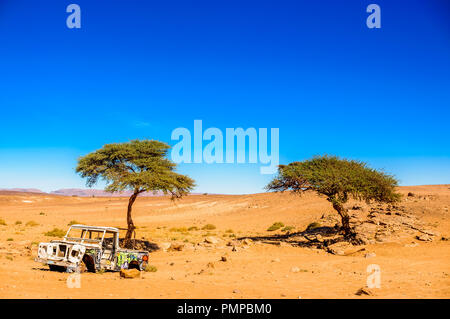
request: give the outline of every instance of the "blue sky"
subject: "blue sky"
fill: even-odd
[[[239,1],[235,0],[175,1],[89,0],[49,1],[0,0],[0,188],[33,187],[48,191],[59,188],[84,187],[84,181],[74,173],[77,158],[108,143],[143,138],[162,140],[172,145],[171,132],[178,127],[193,129],[194,120],[201,119],[205,128],[278,128],[280,133],[280,163],[287,163],[326,153],[367,161],[370,165],[395,174],[403,185],[450,183],[450,4],[447,0],[415,1],[390,0],[386,1]],[[188,174],[197,181],[199,192],[224,193],[259,193],[272,176],[259,174],[259,164],[180,164],[179,172]],[[81,8],[82,29],[67,29],[66,24],[66,5],[77,2]],[[381,6],[381,29],[368,29],[366,8],[372,2]]]

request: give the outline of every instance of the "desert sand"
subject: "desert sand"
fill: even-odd
[[[304,231],[310,223],[318,221],[325,216],[337,216],[331,206],[325,199],[312,194],[298,196],[290,194],[216,195],[190,195],[175,203],[167,197],[139,197],[134,206],[133,215],[139,239],[143,238],[164,247],[171,243],[185,245],[181,251],[160,249],[150,254],[150,264],[157,268],[157,272],[142,272],[140,278],[123,279],[115,272],[81,274],[81,288],[68,288],[66,281],[70,274],[49,271],[48,267],[34,261],[37,251],[37,243],[57,239],[43,234],[56,227],[67,231],[70,221],[91,225],[125,227],[126,198],[92,198],[8,192],[0,192],[0,218],[7,225],[0,225],[0,298],[296,298],[450,298],[450,222],[448,209],[450,205],[450,185],[433,185],[429,186],[400,187],[399,191],[405,195],[401,204],[407,212],[422,222],[435,234],[432,241],[419,240],[420,232],[411,231],[410,236],[373,242],[355,248],[354,253],[337,255],[312,247],[298,247],[282,241],[254,241],[244,244],[227,246],[236,238],[272,236],[287,233],[281,229],[271,232],[266,230],[275,222],[281,222],[286,226],[292,226],[291,232]],[[381,287],[370,289],[372,295],[356,295],[357,290],[366,285],[367,267],[370,263],[379,265],[381,272]],[[217,244],[205,244],[205,237],[218,238]],[[362,203],[362,213],[367,214],[369,207]],[[215,229],[201,229],[208,224],[215,225]],[[411,191],[415,196],[405,196]]]

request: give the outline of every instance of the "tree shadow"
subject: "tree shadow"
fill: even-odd
[[[125,238],[120,238],[119,241],[119,246],[122,248],[132,249],[137,250],[141,250],[145,251],[152,252],[159,250],[160,248],[156,243],[150,242],[146,240],[135,239],[131,239],[129,242],[128,248],[124,246],[125,242]]]
[[[266,244],[279,245],[283,243],[298,247],[315,248],[323,248],[335,243],[346,240],[340,228],[324,226],[311,229],[307,229],[303,231],[283,234],[278,234],[267,236],[248,236],[236,238],[239,240],[250,239],[254,241],[261,242]]]

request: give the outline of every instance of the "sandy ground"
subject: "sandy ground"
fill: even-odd
[[[68,288],[66,281],[70,274],[53,272],[33,260],[37,252],[36,243],[56,239],[43,234],[56,227],[66,230],[70,221],[93,225],[125,227],[126,198],[88,198],[9,193],[0,193],[0,217],[7,225],[0,225],[0,298],[300,298],[450,298],[450,242],[440,238],[450,236],[450,222],[448,209],[450,205],[450,185],[400,187],[402,193],[412,192],[416,195],[403,202],[408,211],[427,223],[439,236],[432,242],[419,241],[412,238],[401,242],[366,245],[366,251],[376,253],[375,257],[367,258],[362,254],[343,256],[332,255],[322,250],[254,242],[250,246],[233,251],[225,244],[234,237],[271,235],[282,231],[268,232],[267,227],[279,221],[300,231],[305,229],[309,223],[317,220],[325,213],[334,213],[327,200],[310,194],[301,197],[288,194],[263,194],[232,196],[218,195],[192,195],[174,203],[166,197],[138,198],[134,208],[134,219],[137,226],[137,236],[159,244],[166,242],[191,243],[197,248],[170,252],[158,251],[151,253],[150,264],[157,267],[157,272],[142,272],[140,279],[121,279],[118,273],[86,273],[81,275],[81,288]],[[368,264],[378,264],[381,270],[381,289],[372,289],[374,296],[356,296],[355,292],[366,285]],[[196,245],[204,241],[205,235],[220,238],[220,243],[212,248]],[[205,224],[213,224],[217,229],[201,230]],[[200,229],[188,231],[184,229],[193,226]],[[222,256],[227,256],[227,262],[220,261]],[[417,241],[417,247],[410,244]]]

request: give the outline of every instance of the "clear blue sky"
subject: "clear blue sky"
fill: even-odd
[[[450,183],[450,2],[445,0],[270,1],[218,0],[210,1],[96,0],[46,1],[0,0],[0,188],[35,187],[46,191],[70,187],[84,187],[84,181],[74,173],[77,157],[99,148],[106,143],[126,141],[137,138],[153,138],[172,144],[171,131],[178,127],[193,128],[194,119],[202,119],[204,127],[280,128],[280,163],[287,163],[325,153],[364,160],[373,166],[395,174],[403,185]],[[196,179],[199,192],[234,193],[260,192],[272,176],[259,174],[259,164],[181,164],[178,170]],[[82,11],[82,29],[66,28],[66,5],[78,3]],[[381,29],[368,29],[366,8],[372,2],[381,6]]]

